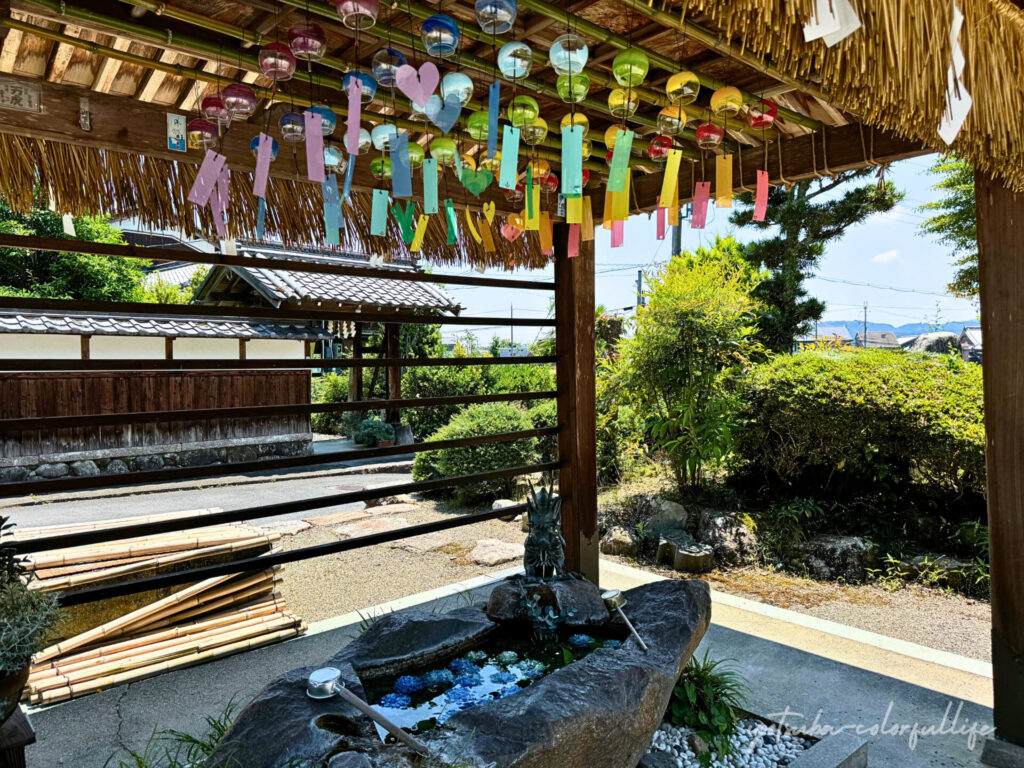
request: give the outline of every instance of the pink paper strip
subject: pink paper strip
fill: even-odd
[[[769,189],[769,175],[767,171],[762,170],[758,170],[757,174],[755,204],[752,220],[756,222],[764,222],[767,208]]]
[[[711,182],[697,182],[693,205],[693,211],[691,219],[691,228],[698,229],[703,229],[706,224],[708,203],[709,203]]]
[[[187,199],[200,207],[207,204],[226,162],[226,157],[208,149]]]
[[[579,251],[581,228],[581,224],[570,224],[567,248],[567,254],[569,258],[574,258],[578,255]]]
[[[361,100],[362,84],[358,77],[354,77],[349,80],[348,93],[348,104],[346,146],[349,155],[357,155],[359,150],[359,136],[361,116]]]
[[[261,132],[259,138],[256,167],[254,172],[253,191],[253,195],[258,198],[265,198],[270,164],[272,160],[273,143],[273,139],[269,136]]]
[[[321,183],[326,181],[324,161],[322,118],[319,114],[307,110],[304,114],[305,124],[305,136],[307,171],[307,175],[310,181]]]
[[[218,237],[223,240],[227,237],[227,233],[225,221],[230,191],[230,170],[224,167],[218,178],[214,192],[209,201]]]
[[[613,221],[611,237],[611,248],[617,248],[622,246],[624,238],[624,221],[620,220]]]
[[[660,196],[657,197],[657,205],[658,205],[656,213],[657,219],[657,232],[656,239],[660,241],[665,239],[666,229],[666,219],[667,209],[660,207]]]

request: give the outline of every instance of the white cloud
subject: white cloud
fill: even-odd
[[[874,263],[883,264],[900,261],[902,260],[898,249],[891,250],[876,254],[872,260]]]

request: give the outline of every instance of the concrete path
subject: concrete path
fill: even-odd
[[[803,728],[861,730],[870,744],[870,765],[887,768],[964,768],[977,765],[983,738],[972,747],[968,728],[991,727],[991,681],[984,664],[724,594],[714,593],[713,622],[698,653],[709,650],[713,658],[730,658],[751,686],[750,709],[762,715],[786,716],[788,724]],[[140,747],[155,730],[172,729],[200,733],[204,716],[221,712],[231,700],[242,706],[273,677],[292,668],[324,661],[358,634],[360,615],[351,614],[310,626],[309,635],[284,644],[132,684],[32,713],[40,742],[29,751],[28,768],[101,768],[118,746]],[[372,614],[429,603],[429,610],[442,611],[485,596],[493,579],[483,577],[377,607]],[[626,589],[660,578],[655,575],[602,560],[602,586]]]

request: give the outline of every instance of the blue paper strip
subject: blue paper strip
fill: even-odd
[[[322,186],[324,201],[324,218],[327,243],[331,245],[340,245],[339,227],[340,211],[340,200],[336,174],[329,174]]]
[[[516,187],[518,179],[518,162],[520,135],[519,129],[505,124],[503,131],[499,187],[510,190]]]
[[[566,196],[577,196],[582,195],[582,152],[583,128],[579,125],[562,127],[561,161],[562,183],[562,194]]]
[[[354,169],[356,162],[356,155],[349,154],[348,161],[342,196],[342,200],[346,200],[350,198],[351,189],[354,173]]]
[[[371,216],[371,235],[378,236],[386,235],[389,195],[387,190],[379,189],[375,189],[373,192]]]
[[[424,214],[434,214],[438,212],[438,187],[437,160],[433,158],[429,158],[424,160],[422,168],[423,170],[423,182]]]
[[[266,201],[264,197],[258,197],[257,226],[256,234],[257,240],[264,240],[264,232],[266,208]]]
[[[489,119],[486,157],[491,158],[496,154],[497,148],[500,106],[500,80],[496,80],[490,87],[489,92]]]
[[[622,192],[625,188],[626,178],[629,168],[629,159],[634,135],[633,131],[620,129],[617,133],[606,189],[609,192]]]
[[[391,138],[390,145],[391,166],[392,174],[392,195],[396,198],[407,198],[413,196],[411,168],[409,158],[409,133],[402,132]]]

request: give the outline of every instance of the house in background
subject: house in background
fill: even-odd
[[[865,334],[864,332],[857,333],[854,339],[854,346],[859,347],[894,349],[901,349],[900,341],[892,331],[869,331]]]
[[[959,345],[963,359],[968,362],[974,362],[982,365],[982,330],[981,326],[967,326],[962,331],[959,338]]]
[[[804,349],[820,342],[826,342],[843,345],[848,345],[852,344],[852,339],[845,325],[840,323],[821,323],[816,325],[812,333],[798,336],[795,341],[797,349]]]

